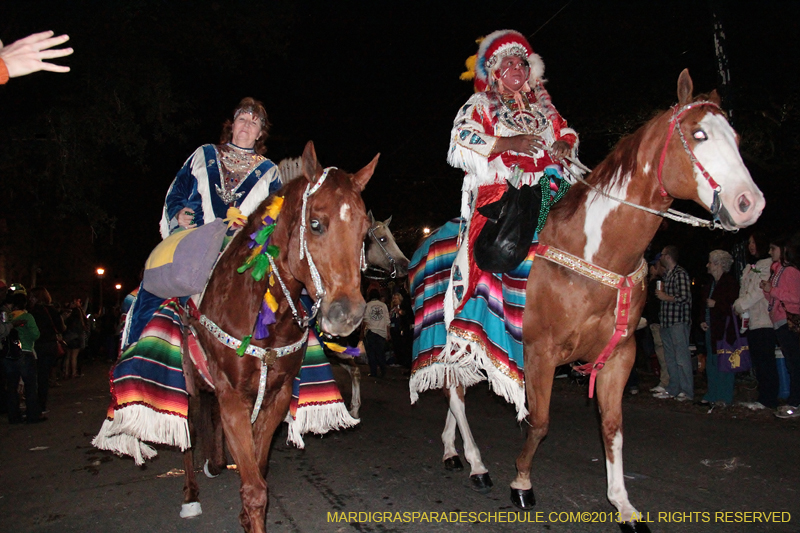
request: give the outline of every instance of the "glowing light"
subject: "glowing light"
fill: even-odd
[[[422,229],[424,235],[429,235],[431,233],[431,229],[427,227],[424,227],[423,230]]]
[[[105,272],[105,269],[102,267],[98,267],[96,270],[96,274],[100,277],[104,276]]]
[[[122,285],[118,283],[114,285],[116,290],[120,290],[122,289]]]

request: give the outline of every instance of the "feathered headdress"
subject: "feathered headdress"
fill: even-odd
[[[491,73],[504,57],[516,56],[526,60],[530,67],[528,83],[533,86],[536,80],[542,80],[544,73],[544,64],[540,56],[533,51],[526,38],[519,32],[512,30],[498,30],[476,41],[479,45],[477,54],[468,58],[465,63],[468,70],[460,75],[461,80],[474,80],[475,92],[487,91],[493,84]]]

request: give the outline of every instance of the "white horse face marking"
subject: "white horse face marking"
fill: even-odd
[[[602,227],[605,220],[612,212],[620,207],[620,203],[596,192],[592,189],[588,194],[584,231],[586,238],[586,243],[582,257],[589,262],[593,262],[593,258],[599,249],[602,241]],[[626,198],[628,186],[631,180],[631,176],[627,175],[620,179],[614,179],[615,185],[611,189],[606,191],[612,196],[619,198]]]
[[[694,131],[684,131],[688,141],[691,137],[698,143],[692,148],[698,160],[707,171],[721,187],[720,199],[724,210],[721,214],[721,221],[726,229],[732,229],[749,226],[757,220],[764,208],[765,202],[763,194],[755,184],[739,153],[735,133],[727,121],[722,115],[707,113]],[[694,171],[698,196],[704,205],[711,206],[713,201],[713,190],[699,169],[695,166]]]
[[[349,222],[350,220],[350,215],[351,209],[348,203],[344,203],[340,208],[340,212],[339,213],[340,219],[344,222]]]

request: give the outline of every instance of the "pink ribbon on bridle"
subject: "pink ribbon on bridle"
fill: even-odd
[[[699,161],[686,141],[680,126],[679,120],[685,113],[696,107],[705,106],[710,106],[725,114],[716,103],[708,101],[700,101],[687,104],[682,107],[673,106],[673,114],[670,124],[670,128],[661,154],[657,173],[657,177],[659,185],[659,191],[662,197],[670,196],[664,187],[662,177],[662,172],[666,157],[668,147],[673,134],[677,127],[684,149],[692,162],[696,166],[708,183],[711,188],[715,191],[715,202],[716,204],[718,194],[721,190],[720,186],[706,170]]]

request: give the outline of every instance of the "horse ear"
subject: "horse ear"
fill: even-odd
[[[312,183],[316,182],[317,178],[322,174],[323,170],[317,159],[317,157],[314,146],[313,141],[308,141],[305,147],[302,158],[302,163],[303,173],[307,180]]]
[[[681,73],[678,80],[678,97],[679,105],[684,106],[692,101],[693,87],[693,83],[689,73],[688,69],[684,69]]]
[[[718,93],[716,89],[714,89],[709,95],[708,100],[718,105],[721,105],[721,98]]]
[[[359,191],[363,191],[367,183],[372,176],[377,165],[380,154],[377,154],[371,162],[366,166],[355,174],[353,176],[353,180],[354,184],[358,187]]]
[[[385,226],[387,226],[388,227],[392,219],[392,217],[391,215],[388,219],[383,222]]]

